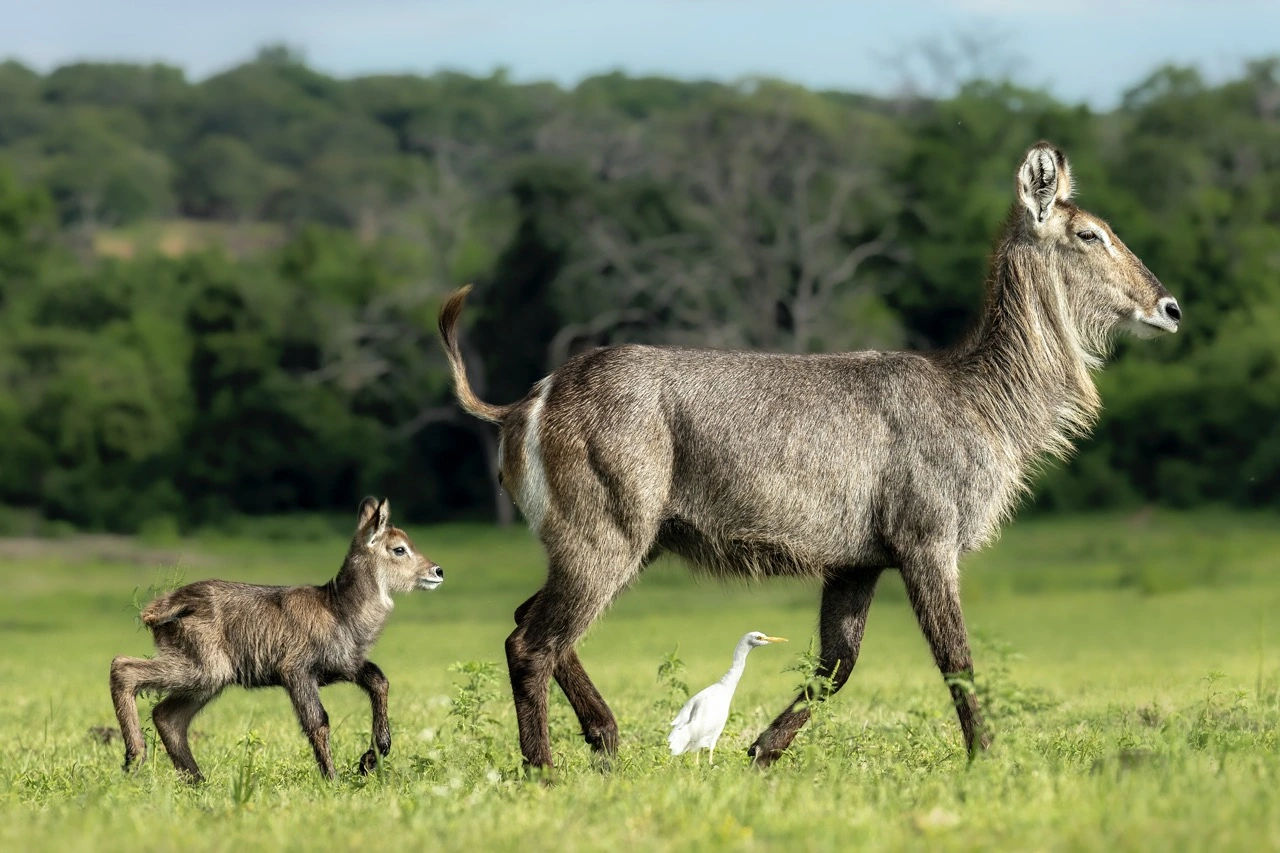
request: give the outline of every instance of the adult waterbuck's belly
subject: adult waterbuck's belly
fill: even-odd
[[[833,421],[814,428],[780,418],[771,429],[761,433],[735,427],[715,432],[689,429],[676,444],[670,494],[658,544],[717,574],[776,575],[815,575],[873,560],[883,552],[874,527],[874,506],[880,482],[872,458],[884,441],[877,437],[841,435]]]

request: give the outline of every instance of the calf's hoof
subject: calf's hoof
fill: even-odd
[[[359,762],[358,770],[361,776],[370,774],[377,769],[378,763],[378,756],[373,748],[364,753]]]

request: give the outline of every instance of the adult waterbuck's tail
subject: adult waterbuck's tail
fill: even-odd
[[[451,295],[441,309],[438,322],[443,344],[451,369],[457,398],[463,409],[473,416],[500,425],[512,407],[494,405],[481,400],[474,392],[467,378],[464,359],[457,338],[457,322],[471,288],[469,283]]]

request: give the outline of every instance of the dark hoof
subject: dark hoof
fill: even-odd
[[[89,736],[94,740],[105,745],[109,745],[114,741],[122,739],[122,735],[119,729],[103,726],[90,727],[88,731]]]
[[[378,763],[378,757],[373,748],[363,754],[359,762],[358,770],[361,776],[370,774],[377,769]]]
[[[770,766],[780,758],[784,751],[780,749],[768,749],[758,742],[748,748],[747,753],[753,765],[762,768],[766,768]]]
[[[554,767],[549,763],[544,765],[532,764],[526,761],[523,767],[524,774],[526,781],[533,782],[537,782],[545,787],[552,787],[555,783],[555,778]]]
[[[974,760],[991,748],[994,738],[990,733],[984,732],[969,749],[969,762]]]
[[[615,756],[618,748],[618,733],[616,727],[587,730],[583,732],[584,739],[594,752],[606,756]]]

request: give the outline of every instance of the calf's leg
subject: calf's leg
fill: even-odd
[[[306,676],[296,676],[285,680],[285,687],[289,694],[300,725],[310,742],[321,773],[330,780],[336,779],[336,774],[329,749],[329,717],[320,700],[318,683],[314,677]]]
[[[363,776],[377,768],[379,754],[383,757],[390,753],[391,737],[388,713],[388,700],[389,682],[378,666],[372,662],[366,661],[357,675],[356,682],[369,696],[371,703],[371,735],[372,743],[370,749],[361,757],[359,771]]]
[[[115,713],[120,726],[125,746],[125,754],[123,768],[127,771],[142,764],[147,758],[136,702],[137,694],[143,690],[169,691],[187,686],[193,680],[189,667],[164,654],[152,659],[117,656],[112,662],[110,670],[110,686]]]
[[[153,719],[157,732],[177,770],[186,775],[194,784],[205,780],[190,750],[188,739],[189,728],[192,720],[218,693],[205,691],[201,692],[175,692],[156,705],[153,711]]]

